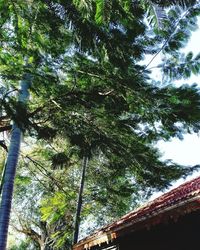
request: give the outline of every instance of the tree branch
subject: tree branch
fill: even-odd
[[[8,131],[12,129],[12,125],[5,125],[7,126],[0,127],[0,132]]]

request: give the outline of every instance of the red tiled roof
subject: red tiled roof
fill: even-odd
[[[173,217],[175,219],[183,214],[188,213],[195,210],[200,209],[200,177],[198,177],[181,185],[178,187],[170,191],[141,207],[127,214],[117,221],[106,226],[101,229],[90,236],[82,240],[73,247],[74,250],[90,249],[91,246],[99,245],[102,243],[111,241],[119,236],[131,231],[135,231],[143,228],[147,228],[153,225],[158,224],[164,221],[168,220]]]

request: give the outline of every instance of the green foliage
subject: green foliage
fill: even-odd
[[[0,165],[0,175],[1,177],[3,172],[5,161],[5,153],[3,149],[1,147],[0,150],[0,160],[1,158]]]
[[[115,1],[98,0],[96,2],[96,7],[95,20],[98,25],[107,24],[110,20],[111,11],[113,7],[113,2]]]
[[[63,165],[67,165],[70,161],[70,159],[68,155],[67,156],[65,152],[59,152],[61,153],[57,153],[52,156],[52,165],[54,169],[59,166],[60,166],[62,169]]]
[[[105,8],[104,6],[105,2],[104,0],[99,0],[97,1],[96,2],[96,10],[95,19],[97,23],[98,24],[102,24],[103,22],[103,15]]]
[[[63,215],[66,209],[66,203],[67,205],[64,194],[58,192],[50,199],[47,200],[49,201],[43,201],[41,205],[42,206],[41,211],[43,215],[42,218],[45,221],[49,220],[49,223],[54,223],[61,215],[62,213]]]
[[[17,176],[15,181],[15,185],[17,186],[19,186],[17,185],[22,186],[20,185],[25,186],[29,184],[30,184],[31,180],[31,178],[27,176]]]
[[[158,4],[164,7],[168,7],[174,5],[178,5],[184,8],[186,8],[192,6],[196,3],[198,3],[198,1],[194,0],[172,0],[168,1],[162,0],[154,0],[150,1],[156,4]]]
[[[172,34],[167,36],[170,38],[168,43],[165,47],[164,51],[171,53],[172,53],[185,46],[190,36],[190,32],[196,30],[197,28],[197,21],[196,16],[200,15],[199,14],[199,7],[195,7],[190,9],[183,15],[181,9],[180,9],[176,7],[176,8],[171,9],[168,13],[168,15],[169,21],[166,21],[165,25],[167,25],[164,27],[168,27],[168,32],[167,30],[166,34]]]
[[[41,208],[40,209],[41,213],[41,217],[43,221],[48,222],[49,226],[53,226],[54,230],[50,235],[50,237],[54,243],[54,247],[59,249],[65,245],[69,248],[71,241],[72,233],[71,229],[73,228],[73,215],[71,210],[70,212],[69,202],[70,204],[69,197],[69,195],[71,200],[72,199],[72,195],[75,199],[75,195],[73,193],[69,193],[68,199],[67,199],[65,194],[61,192],[55,192],[53,196],[43,200],[41,204]]]
[[[164,61],[162,65],[160,65],[161,69],[162,69],[164,74],[170,79],[178,80],[183,79],[188,79],[192,74],[197,75],[199,74],[200,70],[200,54],[199,54],[195,56],[190,51],[187,55],[175,53],[166,60]]]
[[[200,96],[198,86],[182,86],[178,88],[170,84],[173,79],[187,78],[192,74],[199,74],[199,55],[194,56],[190,53],[185,56],[180,54],[178,50],[184,47],[196,25],[196,18],[199,14],[199,7],[195,5],[196,1],[176,1],[181,6],[175,6],[175,1],[109,1],[101,0],[61,1],[4,1],[0,4],[1,22],[0,76],[10,94],[1,94],[2,106],[0,111],[19,124],[26,134],[36,139],[31,144],[35,149],[22,166],[24,173],[17,174],[16,206],[24,220],[22,226],[34,229],[39,233],[44,233],[51,247],[63,249],[69,248],[73,229],[73,219],[81,175],[80,160],[83,156],[88,156],[90,160],[84,194],[82,219],[86,221],[93,212],[98,226],[120,216],[134,207],[153,192],[167,188],[171,182],[196,170],[199,166],[180,166],[170,161],[161,161],[159,150],[153,145],[160,139],[169,140],[174,137],[182,138],[185,133],[200,132]],[[159,67],[167,77],[167,83],[161,86],[150,79],[150,71],[139,63],[145,55],[156,53],[162,50],[166,59]],[[31,98],[27,109],[17,104],[15,95],[11,93],[24,72],[29,72],[33,77],[33,84],[31,88]],[[25,57],[31,65],[28,69],[24,65]],[[22,215],[21,201],[24,205],[23,199],[27,202]],[[154,27],[147,26],[146,17]]]
[[[29,250],[33,249],[32,246],[31,246],[29,241],[25,240],[26,241],[22,241],[19,245],[13,246],[10,248],[8,249],[13,250],[24,250],[31,249]],[[35,248],[34,248],[35,250],[37,249]]]

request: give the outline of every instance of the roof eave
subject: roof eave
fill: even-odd
[[[94,246],[100,245],[104,243],[109,243],[113,241],[123,235],[131,231],[137,231],[141,229],[149,228],[154,225],[162,223],[167,221],[171,218],[177,219],[178,217],[196,210],[200,208],[200,195],[196,195],[198,196],[191,197],[176,204],[170,206],[163,209],[159,209],[140,218],[130,218],[126,220],[121,223],[115,224],[114,226],[108,227],[91,236],[90,236],[73,246],[73,250],[80,250],[89,249]]]

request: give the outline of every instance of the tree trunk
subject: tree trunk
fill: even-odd
[[[84,156],[83,159],[83,163],[82,174],[80,187],[78,199],[76,212],[75,221],[74,235],[73,240],[73,244],[76,244],[78,240],[79,231],[80,221],[80,217],[82,206],[82,199],[84,186],[85,178],[85,174],[87,166],[88,161],[88,157]]]
[[[12,127],[10,145],[9,149],[6,163],[5,168],[5,173],[2,188],[2,192],[0,208],[0,248],[1,250],[5,250],[6,249],[8,230],[10,216],[12,197],[13,193],[14,181],[19,154],[22,131],[14,121],[14,123]],[[20,85],[21,87],[19,95],[19,103],[25,104],[28,99],[29,95],[29,91],[28,90],[30,86],[31,82],[31,78],[30,74],[25,74],[23,80],[22,80]]]

